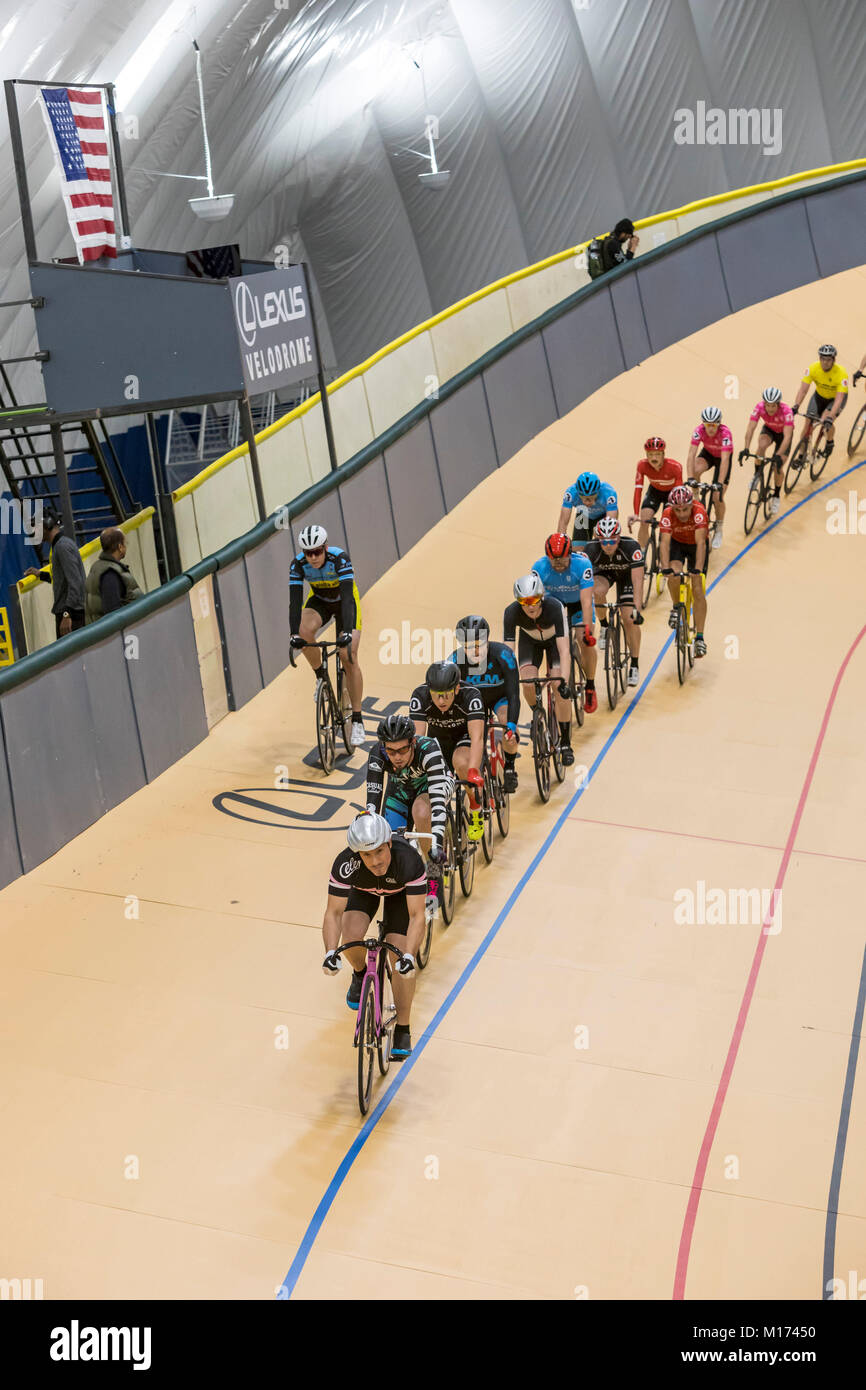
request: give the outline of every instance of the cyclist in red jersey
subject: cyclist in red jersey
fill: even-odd
[[[726,512],[725,495],[730,478],[733,442],[730,430],[722,422],[722,410],[716,406],[707,406],[702,411],[700,424],[692,433],[687,464],[688,483],[695,484],[709,467],[713,468],[713,481],[721,485],[721,491],[716,495],[715,506],[717,523],[712,548],[719,549],[723,540],[723,523]]]
[[[665,455],[666,441],[655,434],[647,439],[644,446],[646,454],[637,464],[633,504],[634,514],[627,519],[630,533],[634,524],[639,521],[638,543],[645,554],[649,535],[649,523],[660,505],[664,506],[672,488],[682,483],[682,466],[675,460]],[[642,489],[644,480],[648,485],[642,501]]]
[[[707,565],[708,516],[703,506],[695,500],[691,488],[687,486],[679,486],[671,491],[668,506],[664,509],[660,523],[660,569],[669,571],[668,586],[674,606],[678,602],[680,578],[685,563],[688,559],[696,628],[695,655],[703,658],[707,649],[704,634],[707,610],[707,600],[703,582]],[[676,628],[676,613],[673,607],[668,621],[671,628]]]

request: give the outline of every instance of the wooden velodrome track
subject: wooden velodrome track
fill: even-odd
[[[573,773],[541,808],[526,755],[510,833],[447,933],[437,923],[432,959],[415,995],[413,1059],[376,1084],[391,1103],[359,1121],[345,971],[335,982],[322,977],[320,930],[328,868],[363,791],[358,753],[325,783],[311,758],[312,706],[309,672],[287,672],[163,776],[1,895],[0,1276],[43,1278],[45,1298],[788,1298],[820,1298],[827,1279],[866,1269],[866,1063],[856,1057],[863,1017],[866,765],[861,729],[866,680],[862,535],[828,533],[826,500],[864,491],[859,470],[823,491],[802,481],[767,535],[742,554],[746,472],[735,467],[724,547],[712,560],[707,655],[680,689],[666,626],[667,599],[653,598],[643,636],[642,683],[611,716],[604,700],[574,745],[592,776],[582,795]],[[850,373],[862,355],[866,268],[789,293],[707,329],[620,377],[531,443],[448,516],[363,598],[365,690],[376,710],[405,700],[424,668],[379,664],[381,632],[448,627],[465,611],[484,611],[497,628],[514,579],[534,562],[557,519],[563,488],[589,465],[619,487],[622,514],[630,509],[634,462],[646,433],[661,431],[681,461],[701,405],[717,400],[740,448],[747,414],[764,384],[779,383],[789,401],[819,341],[834,340]],[[676,920],[684,894],[781,886],[781,927]],[[851,467],[844,448],[863,385],[843,415],[827,479]],[[740,399],[725,399],[726,378],[737,374]],[[285,765],[293,786],[274,786]]]

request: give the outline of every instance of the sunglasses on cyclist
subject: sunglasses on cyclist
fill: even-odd
[[[304,555],[309,558],[317,558],[325,553],[325,547],[323,546],[310,549],[304,551]]]
[[[412,747],[412,743],[405,743],[397,747],[386,744],[385,749],[386,754],[390,757],[402,755],[411,751]]]
[[[524,607],[532,607],[542,602],[540,596],[535,597],[531,597],[519,598],[518,602]]]

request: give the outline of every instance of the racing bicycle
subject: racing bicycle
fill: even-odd
[[[537,785],[541,801],[546,803],[550,796],[550,764],[552,759],[555,775],[559,782],[564,781],[565,771],[561,755],[559,725],[555,710],[552,686],[561,684],[562,677],[537,675],[531,678],[521,678],[521,684],[534,685],[535,699],[530,728],[530,738]]]
[[[329,658],[341,649],[337,641],[306,642],[305,647],[318,647],[322,654],[322,662],[317,674],[315,689],[315,711],[317,744],[320,763],[325,775],[329,775],[335,767],[337,735],[341,735],[347,754],[352,755],[351,724],[352,708],[343,663],[337,658],[337,673],[336,692],[330,676]],[[296,667],[295,648],[289,647],[290,666]],[[353,659],[349,648],[349,661]]]

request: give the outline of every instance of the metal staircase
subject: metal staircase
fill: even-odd
[[[120,522],[138,510],[104,421],[100,419],[65,423],[61,428],[72,502],[76,541],[79,547],[96,537],[107,526]],[[11,412],[20,409],[4,366],[0,366],[0,469],[10,493],[20,504],[40,501],[59,510],[59,494],[48,420],[42,423],[35,414],[22,415],[20,424]],[[38,545],[40,563],[46,558]]]

